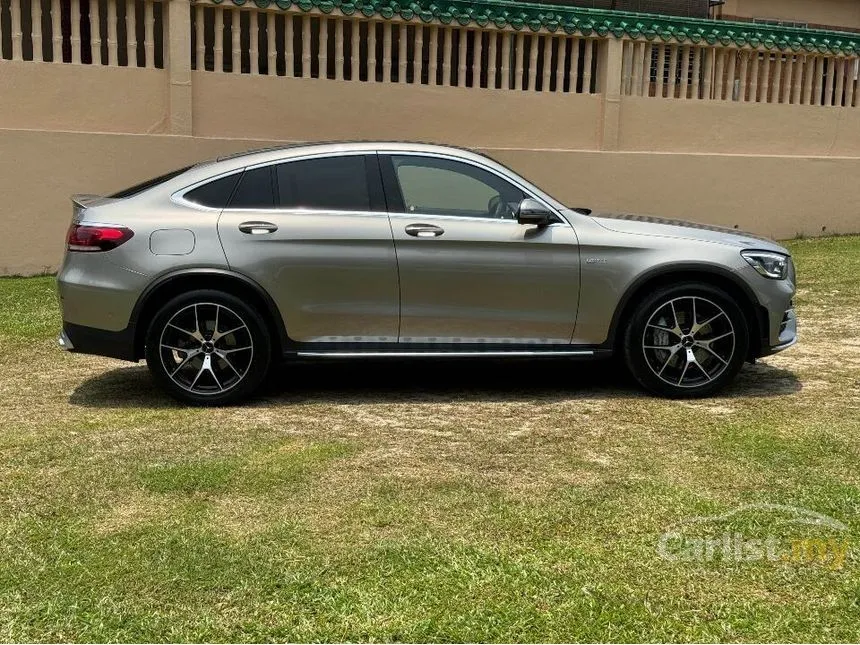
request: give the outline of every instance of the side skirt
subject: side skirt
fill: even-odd
[[[316,347],[312,344],[304,344],[286,353],[285,358],[293,357],[305,359],[384,359],[388,358],[413,359],[426,358],[430,359],[453,358],[558,358],[591,359],[607,358],[611,356],[611,350],[593,347],[550,346],[546,347],[500,346],[496,345],[475,347],[470,345],[462,346],[404,346],[382,347],[378,346],[364,347],[354,345],[348,346],[324,346]]]

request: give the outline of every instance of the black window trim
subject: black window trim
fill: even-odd
[[[242,212],[287,213],[303,214],[316,213],[324,213],[380,216],[389,214],[386,192],[383,187],[378,151],[367,149],[336,152],[317,153],[266,161],[227,171],[206,178],[175,191],[171,196],[171,201],[182,206],[202,211],[212,212],[233,211]],[[287,208],[275,207],[271,209],[248,208],[234,209],[228,206],[223,209],[204,206],[185,199],[186,194],[210,182],[218,180],[234,174],[241,174],[246,171],[269,167],[273,173],[273,190],[278,191],[276,166],[287,163],[345,156],[366,156],[365,162],[371,210],[365,211],[304,208]],[[375,165],[369,158],[376,158]]]

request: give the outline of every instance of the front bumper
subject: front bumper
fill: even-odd
[[[62,350],[78,353],[90,354],[130,361],[137,362],[138,358],[135,345],[135,330],[132,325],[121,331],[109,331],[75,324],[64,321],[62,331],[58,338],[58,344]]]
[[[762,353],[762,356],[771,355],[785,350],[791,347],[797,343],[797,316],[793,307],[786,310],[780,323],[779,328],[778,343],[770,347]]]

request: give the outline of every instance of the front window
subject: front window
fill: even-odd
[[[494,174],[470,164],[452,160],[428,157],[391,155],[395,176],[403,198],[404,212],[429,215],[449,215],[498,219],[516,219],[516,208],[525,195],[520,189]]]

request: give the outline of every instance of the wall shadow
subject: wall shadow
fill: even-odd
[[[347,404],[466,401],[541,401],[550,402],[575,398],[622,399],[646,398],[650,396],[638,388],[620,364],[612,360],[589,362],[559,359],[475,360],[435,360],[393,360],[313,362],[297,362],[276,366],[260,393],[247,404],[254,406],[272,406],[314,402]],[[110,370],[83,381],[71,394],[69,401],[72,405],[91,407],[129,407],[164,408],[181,406],[155,386],[145,366],[132,366]],[[801,390],[802,385],[793,372],[761,363],[745,366],[736,381],[720,394],[722,398],[776,397],[789,395]]]

